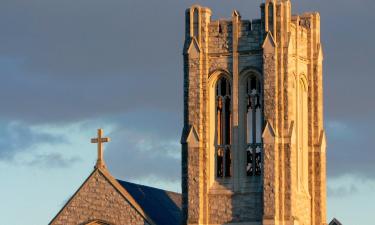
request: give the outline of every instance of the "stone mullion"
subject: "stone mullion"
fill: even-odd
[[[234,172],[233,177],[233,187],[235,191],[239,191],[239,178],[238,167],[240,160],[239,161],[240,152],[239,145],[240,147],[239,140],[239,131],[238,127],[239,123],[239,113],[238,109],[239,99],[239,55],[238,50],[239,40],[240,24],[241,18],[237,11],[234,11],[232,15],[232,62],[233,82],[232,89],[233,87],[232,94],[232,129],[232,154],[236,156],[232,160],[233,165],[232,167]]]
[[[253,176],[256,176],[256,149],[257,145],[256,138],[256,117],[256,98],[255,96],[251,96],[252,106],[252,127],[252,143],[251,147],[252,151],[252,157]]]
[[[227,145],[226,140],[226,106],[225,97],[221,96],[220,96],[222,104],[221,122],[222,138],[222,142],[220,147],[222,148],[223,154],[223,178],[225,178],[227,174],[226,168],[227,160],[226,155],[227,151],[226,146]]]

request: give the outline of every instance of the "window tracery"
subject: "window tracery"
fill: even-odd
[[[259,79],[254,75],[248,78],[246,82],[246,91],[247,109],[245,119],[246,117],[246,140],[247,144],[246,153],[247,159],[246,168],[246,172],[247,176],[261,176],[262,162],[261,154],[262,146],[262,142],[263,118],[263,101],[262,97],[261,84]]]

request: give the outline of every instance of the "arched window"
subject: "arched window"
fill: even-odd
[[[218,81],[216,85],[216,101],[215,105],[216,111],[216,142],[215,146],[216,150],[216,173],[217,177],[230,177],[231,175],[231,138],[231,122],[232,118],[231,109],[231,86],[229,81],[225,77],[221,77]]]
[[[194,38],[195,36],[198,40],[199,36],[199,13],[198,8],[195,8],[193,12],[193,32]]]
[[[262,139],[262,133],[264,124],[263,113],[263,103],[261,85],[260,81],[254,74],[247,79],[246,90],[247,109],[245,119],[246,117],[246,131],[247,149],[246,147],[247,159],[246,170],[247,176],[257,176],[261,175],[262,163],[261,157]]]

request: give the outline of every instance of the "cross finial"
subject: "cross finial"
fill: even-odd
[[[102,137],[103,135],[103,129],[98,129],[98,136],[97,138],[93,138],[91,139],[91,143],[97,143],[98,155],[96,166],[98,168],[104,168],[106,167],[104,162],[103,155],[103,143],[111,141],[109,137]]]

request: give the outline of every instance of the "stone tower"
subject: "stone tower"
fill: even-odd
[[[183,204],[183,225],[209,224],[264,225],[326,225],[326,155],[325,134],[323,122],[323,88],[322,65],[323,57],[320,36],[320,17],[318,13],[291,14],[291,4],[289,0],[266,0],[261,6],[261,18],[250,21],[241,19],[240,13],[234,11],[230,20],[211,20],[211,9],[195,5],[186,10],[186,31],[184,53],[184,126],[182,138],[182,182]]]

